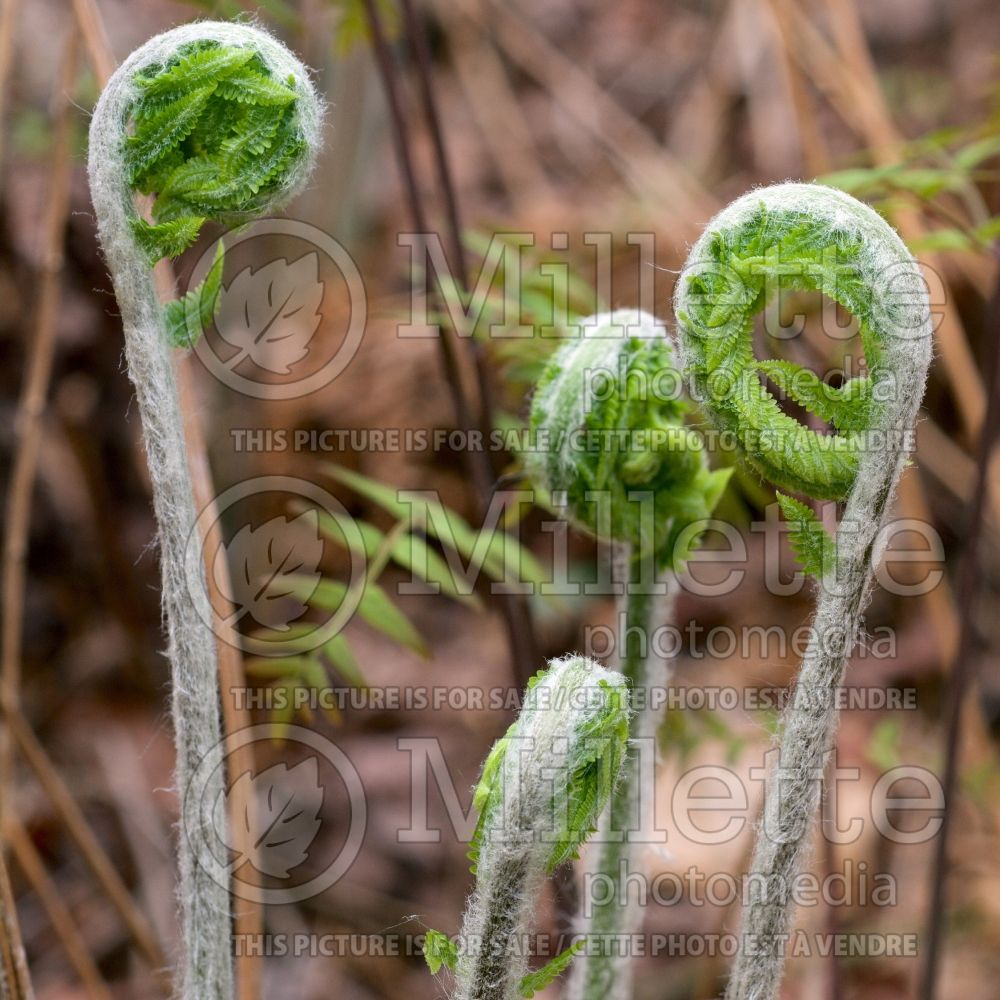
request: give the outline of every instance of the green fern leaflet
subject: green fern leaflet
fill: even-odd
[[[819,521],[814,511],[805,504],[776,490],[777,501],[783,516],[790,526],[790,539],[792,547],[804,571],[818,580],[822,579],[834,570],[836,563],[836,546],[834,540]]]
[[[152,197],[151,222],[137,217],[132,224],[135,238],[150,262],[178,255],[194,242],[208,218],[228,224],[244,222],[261,211],[307,154],[307,145],[300,126],[295,79],[277,80],[253,49],[206,40],[183,45],[168,62],[144,69],[134,77],[136,95],[131,108],[131,133],[125,137],[124,160],[132,190]]]
[[[169,302],[164,308],[167,337],[172,346],[191,348],[204,330],[211,322],[217,312],[221,288],[224,262],[224,245],[220,239],[210,270],[204,280],[179,299]]]

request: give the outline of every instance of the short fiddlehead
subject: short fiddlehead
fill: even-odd
[[[603,818],[593,866],[616,889],[609,899],[593,904],[591,917],[580,929],[589,942],[570,973],[569,995],[575,1000],[618,1000],[631,994],[631,964],[622,940],[637,929],[642,913],[629,905],[622,888],[623,874],[636,866],[638,847],[634,839],[639,793],[639,762],[635,747],[652,745],[659,720],[649,693],[667,682],[667,664],[652,653],[651,633],[670,616],[676,579],[727,483],[731,470],[710,471],[701,438],[683,423],[689,406],[680,399],[681,379],[664,326],[650,315],[629,309],[584,320],[585,336],[564,342],[549,361],[532,401],[531,426],[537,437],[537,455],[532,464],[533,479],[557,501],[572,521],[612,547],[623,592],[619,602],[618,658],[621,670],[636,698],[630,734],[634,749]]]
[[[629,693],[621,675],[610,672],[584,657],[571,656],[553,661],[529,682],[520,716],[488,754],[473,798],[479,817],[470,852],[477,884],[468,902],[458,949],[438,932],[429,932],[425,953],[434,972],[444,963],[456,970],[459,1000],[514,1000],[540,989],[569,963],[577,949],[569,949],[535,972],[527,973],[527,942],[542,881],[562,862],[574,856],[594,827],[620,772],[625,755],[629,728]]]
[[[186,544],[196,521],[170,344],[190,341],[212,309],[185,299],[164,309],[156,294],[151,267],[159,257],[176,255],[193,242],[204,222],[243,223],[289,198],[304,182],[319,144],[320,105],[303,65],[269,34],[248,25],[200,22],[158,35],[134,52],[111,78],[96,107],[90,130],[89,177],[101,243],[108,263],[124,327],[126,356],[138,403],[151,477],[161,552],[164,615],[169,638],[178,790],[183,808],[178,851],[184,957],[179,992],[187,1000],[227,1000],[233,994],[226,862],[202,847],[218,840],[200,803],[217,801],[224,789],[221,772],[198,797],[186,795],[192,773],[220,740],[215,640],[207,624],[212,616],[204,588],[191,593],[184,580],[200,578],[201,566],[186,568]],[[214,297],[222,274],[218,259],[202,291]],[[138,205],[148,195],[148,219]]]
[[[805,505],[779,497],[798,537],[798,548],[820,580],[818,606],[794,695],[781,722],[778,765],[768,781],[764,813],[752,863],[751,893],[744,914],[744,946],[736,962],[727,994],[730,1000],[771,1000],[777,995],[783,970],[782,937],[790,927],[792,907],[788,889],[804,862],[819,795],[824,756],[832,747],[837,719],[835,692],[842,682],[846,661],[859,634],[870,589],[877,540],[908,453],[912,428],[923,393],[931,351],[931,317],[925,281],[918,266],[896,233],[871,209],[843,192],[817,185],[783,184],[747,193],[714,218],[692,250],[676,289],[675,304],[684,358],[693,388],[721,428],[733,432],[748,463],[776,484],[811,497],[847,500],[833,551]],[[756,362],[751,341],[752,321],[780,287],[818,290],[847,308],[858,319],[868,372],[833,391],[812,373],[783,362]],[[823,436],[783,413],[760,379],[763,373],[814,414],[833,423],[838,433]]]

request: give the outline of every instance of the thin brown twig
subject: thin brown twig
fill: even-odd
[[[95,0],[72,0],[75,18],[80,30],[90,63],[99,84],[103,88],[113,73],[117,63],[113,53],[104,22]]]
[[[469,276],[462,236],[462,226],[453,175],[448,156],[434,89],[428,48],[424,30],[416,13],[412,0],[401,0],[407,34],[414,52],[418,84],[424,114],[431,134],[438,185],[443,195],[452,262],[460,286],[467,291],[470,287]],[[487,354],[482,345],[473,336],[465,340],[473,360],[480,397],[480,417],[479,426],[486,439],[493,427],[494,407],[493,389]]]
[[[169,992],[170,984],[165,974],[166,964],[165,956],[144,914],[138,909],[127,888],[87,822],[80,807],[67,788],[34,732],[19,712],[8,711],[8,706],[2,705],[5,723],[10,729],[17,745],[66,827],[96,879],[121,917],[130,934],[164,989]]]
[[[93,1000],[111,1000],[112,994],[104,981],[76,924],[58,889],[48,874],[43,861],[24,827],[11,811],[4,818],[3,835],[11,846],[13,854],[19,866],[38,897],[54,931],[59,938],[66,955],[84,986],[87,996]]]
[[[423,28],[417,16],[412,0],[401,0],[406,32],[415,56],[416,73],[423,111],[431,135],[437,181],[443,197],[450,248],[451,263],[461,287],[466,290],[470,289],[469,277],[462,237],[462,227],[454,181],[448,157],[434,90],[427,42]],[[473,361],[480,398],[479,428],[486,440],[493,427],[494,406],[492,385],[486,352],[475,337],[468,337],[465,342]],[[489,479],[493,479],[497,471],[491,464]]]
[[[27,370],[15,420],[15,452],[5,513],[2,561],[2,649],[0,653],[0,700],[12,706],[19,705],[26,560],[32,495],[43,428],[42,419],[50,380],[56,337],[65,232],[70,206],[70,182],[74,165],[71,153],[72,132],[71,93],[77,70],[79,52],[72,32],[65,46],[54,97],[54,129],[48,203],[42,230],[42,252],[36,320],[28,346]],[[6,981],[15,995],[31,996],[31,986],[6,869],[0,875],[4,884],[1,902],[4,938],[3,953]],[[0,737],[0,821],[6,812],[13,775],[13,744],[6,724]],[[8,0],[4,9],[2,30],[5,36],[12,28],[12,3]],[[5,64],[0,69],[0,91],[5,90],[7,64],[10,52],[0,54]],[[9,49],[10,38],[0,39],[0,48]]]
[[[403,111],[394,60],[375,0],[363,0],[372,41],[372,45],[393,123],[393,141],[407,196],[412,224],[416,233],[425,236],[429,231],[414,168],[409,126]],[[514,679],[519,686],[529,678],[538,666],[539,658],[529,612],[523,599],[515,595],[500,595],[498,604],[506,629]],[[446,379],[453,397],[457,420],[461,429],[468,431],[476,427],[461,381],[462,374],[450,335],[443,332],[436,338]],[[467,448],[462,454],[472,483],[480,516],[485,517],[493,487],[494,473],[488,452],[484,449]],[[469,340],[482,397],[482,419],[492,420],[489,380],[484,358],[475,354],[482,348]],[[454,229],[451,240],[457,248],[459,273],[465,275],[460,229]],[[446,177],[448,186],[454,191],[446,158],[438,164],[438,171]],[[430,114],[437,118],[433,96],[428,84],[424,99],[431,103]],[[452,220],[458,225],[457,202]],[[433,286],[428,286],[428,294],[434,295]],[[439,149],[444,152],[443,138]]]
[[[768,0],[766,5],[772,25],[773,34],[777,41],[780,58],[799,135],[799,143],[806,172],[812,179],[830,171],[830,157],[825,137],[819,126],[804,73],[791,52],[792,44],[786,22],[781,16],[773,0]]]
[[[470,289],[469,274],[464,251],[460,210],[434,89],[429,50],[424,30],[415,11],[413,0],[402,0],[406,30],[415,54],[419,87],[425,116],[432,136],[438,184],[443,193],[453,261],[458,279],[463,289]],[[511,654],[515,661],[514,674],[518,681],[527,681],[538,661],[538,650],[529,608],[521,595],[498,595],[508,633]],[[480,398],[480,416],[479,427],[485,442],[494,428],[495,404],[488,354],[482,345],[472,336],[465,341],[473,360]],[[485,472],[495,477],[500,470],[489,460],[493,452],[484,450],[471,460],[481,462]],[[489,498],[489,493],[479,498],[481,514],[485,516]]]
[[[425,33],[414,8],[413,0],[401,0],[407,36],[414,52],[418,83],[423,109],[431,135],[438,183],[443,194],[454,265],[459,281],[466,289],[469,285],[461,234],[462,229],[457,198],[433,86],[428,47]]]
[[[977,482],[972,494],[967,524],[965,550],[959,572],[957,591],[960,620],[959,640],[951,672],[944,744],[944,769],[942,784],[945,808],[936,842],[932,874],[932,888],[924,953],[925,961],[919,994],[922,1000],[935,1000],[947,914],[947,879],[949,837],[954,818],[958,780],[960,733],[966,694],[975,677],[973,660],[975,640],[974,618],[979,577],[980,543],[982,537],[991,457],[1000,435],[1000,338],[995,334],[1000,325],[1000,282],[991,303],[988,323],[987,408],[979,443]]]
[[[0,996],[5,1000],[33,1000],[33,992],[17,916],[16,907],[5,858],[0,851],[0,976]]]
[[[372,40],[372,47],[393,125],[391,132],[397,160],[404,186],[413,228],[417,235],[425,238],[429,231],[415,172],[411,150],[409,123],[403,110],[393,59],[381,15],[374,0],[362,0]],[[461,370],[451,337],[443,334],[436,338],[444,371],[452,396],[456,419],[461,429],[468,431],[474,427],[462,380]],[[491,478],[483,475],[482,465],[470,461],[470,471],[479,492],[488,492]]]
[[[14,38],[20,6],[20,0],[0,0],[0,122],[5,122],[7,118],[8,83],[14,50]],[[6,129],[0,129],[0,168],[2,168],[5,153]]]

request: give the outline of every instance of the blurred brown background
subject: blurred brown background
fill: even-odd
[[[847,682],[915,691],[915,710],[845,712],[839,739],[839,764],[861,769],[845,808],[866,818],[865,836],[836,850],[818,842],[813,864],[820,874],[863,863],[896,879],[896,906],[813,907],[799,914],[803,928],[925,934],[933,845],[889,846],[868,821],[874,781],[897,763],[940,770],[949,668],[961,627],[975,629],[974,677],[962,719],[961,796],[956,800],[940,997],[995,998],[1000,955],[1000,659],[997,642],[996,491],[990,496],[980,562],[979,603],[963,624],[951,589],[966,535],[985,400],[983,368],[990,338],[997,336],[995,220],[1000,211],[998,150],[958,163],[969,146],[1000,131],[1000,12],[993,0],[731,0],[727,2],[430,0],[415,7],[430,53],[433,82],[464,229],[531,232],[544,250],[564,231],[569,261],[586,282],[597,280],[583,233],[611,233],[615,260],[611,306],[636,303],[640,272],[627,232],[656,234],[655,304],[667,318],[674,276],[704,222],[728,200],[757,184],[837,173],[862,196],[875,200],[943,279],[947,302],[916,460],[900,503],[939,531],[947,558],[944,582],[922,599],[876,593],[868,625],[895,629],[896,655],[854,662]],[[4,0],[0,37],[0,89],[4,110],[0,230],[0,470],[9,496],[29,349],[42,336],[55,345],[51,376],[34,384],[44,401],[30,505],[23,609],[6,606],[23,628],[20,691],[19,723],[37,734],[36,759],[19,744],[3,807],[12,888],[38,998],[162,996],[148,953],[174,946],[172,756],[148,483],[112,294],[96,244],[84,166],[86,125],[102,73],[152,34],[198,16],[239,14],[239,4]],[[413,226],[392,143],[393,126],[359,0],[282,0],[251,9],[310,64],[330,102],[326,145],[313,181],[287,213],[333,234],[350,252],[365,279],[369,316],[363,344],[346,372],[317,393],[289,401],[258,401],[227,389],[194,361],[199,406],[218,490],[259,474],[318,479],[327,460],[398,486],[433,490],[474,523],[476,507],[459,457],[451,452],[238,450],[233,429],[449,428],[456,419],[432,339],[398,339],[395,326],[408,308],[407,254],[395,237]],[[279,934],[415,934],[424,925],[456,931],[469,881],[462,843],[446,830],[438,844],[399,842],[411,816],[409,763],[400,738],[437,737],[466,807],[482,756],[510,719],[507,710],[352,709],[297,721],[321,730],[350,756],[365,783],[369,821],[362,850],[347,876],[317,898],[266,910],[267,931]],[[478,613],[441,597],[398,597],[431,651],[425,660],[360,622],[347,627],[365,680],[372,686],[514,686],[506,636],[496,609]],[[769,743],[766,716],[738,710],[669,721],[659,782],[667,851],[649,853],[650,871],[741,872],[747,863],[748,834],[722,847],[697,847],[673,829],[669,796],[681,772],[701,763],[728,763],[745,776]],[[419,956],[365,955],[271,955],[257,968],[266,998],[441,996]],[[751,561],[740,589],[726,597],[682,596],[678,625],[799,627],[809,613],[808,593],[787,599],[767,593],[760,569],[760,538],[747,530],[769,497],[756,481],[741,476],[721,510],[747,535]],[[792,959],[786,997],[915,997],[921,959]],[[391,43],[425,211],[434,229],[446,218],[405,22],[395,0],[378,5]],[[725,957],[662,957],[645,961],[636,983],[638,1000],[714,997],[724,987]],[[796,658],[699,657],[696,643],[676,663],[678,686],[786,685]],[[539,652],[549,657],[583,645],[584,627],[614,620],[607,598],[532,603]],[[738,908],[682,900],[647,910],[648,931],[694,935],[737,930]],[[144,950],[93,867],[97,847],[112,860],[149,929]],[[523,417],[525,388],[502,351],[491,353],[499,410]],[[346,824],[342,796],[327,796],[322,837],[336,843]],[[342,336],[344,298],[333,295],[317,345]],[[543,930],[566,930],[565,889],[544,904]],[[354,514],[388,526],[371,504],[324,479]],[[534,514],[522,536],[544,562],[552,546]],[[81,812],[68,807],[41,755],[49,760]],[[593,546],[576,538],[573,559],[592,565]],[[430,813],[444,827],[444,802],[432,791]],[[177,267],[183,280],[198,250]]]

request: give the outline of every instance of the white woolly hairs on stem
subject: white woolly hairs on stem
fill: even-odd
[[[656,736],[661,716],[650,693],[665,686],[669,677],[669,662],[653,650],[652,635],[658,624],[671,621],[677,592],[677,580],[673,573],[663,574],[666,594],[628,593],[633,555],[630,545],[619,544],[614,547],[615,578],[622,581],[626,590],[617,601],[617,620],[622,623],[617,640],[619,669],[628,682],[630,690],[638,693],[630,731],[630,748],[620,781],[602,815],[596,837],[586,860],[587,873],[609,876],[614,891],[606,901],[590,900],[591,916],[576,918],[576,933],[587,937],[590,945],[576,958],[570,970],[567,991],[568,1000],[627,1000],[632,994],[634,962],[628,942],[642,927],[643,911],[637,899],[632,900],[624,890],[628,874],[638,870],[645,845],[635,840],[637,814],[641,814],[640,796],[651,794],[652,788],[642,789],[641,778],[650,774],[657,755]],[[646,649],[634,650],[628,639],[637,636]],[[644,767],[643,755],[652,755]]]
[[[150,472],[161,554],[162,598],[172,676],[172,711],[177,754],[176,777],[182,820],[178,839],[179,899],[182,926],[183,966],[176,993],[186,1000],[229,1000],[233,992],[228,866],[209,846],[217,843],[220,832],[212,821],[212,807],[224,793],[224,776],[218,768],[207,785],[188,797],[192,774],[221,740],[215,638],[208,624],[213,619],[205,588],[188,588],[185,579],[204,579],[199,547],[186,545],[197,521],[172,356],[163,327],[163,315],[150,268],[133,237],[129,222],[136,212],[124,165],[123,142],[135,93],[134,76],[140,69],[164,62],[186,43],[210,39],[231,46],[252,47],[278,79],[296,79],[299,124],[310,151],[292,170],[274,201],[275,206],[303,186],[319,143],[321,108],[304,66],[265,31],[243,24],[196,22],[156,36],[133,53],[114,74],[99,99],[91,125],[88,170],[100,241],[106,256],[122,318],[129,375],[134,384]]]
[[[518,1000],[520,983],[528,969],[526,941],[533,927],[534,911],[561,820],[560,792],[570,785],[573,758],[582,738],[589,740],[587,722],[603,712],[607,697],[596,697],[600,683],[621,694],[627,707],[628,692],[623,677],[584,657],[570,656],[550,662],[549,669],[527,693],[511,745],[506,752],[498,779],[501,791],[500,806],[491,813],[482,835],[477,864],[476,888],[467,903],[462,930],[463,952],[458,959],[456,1000]]]
[[[619,667],[636,698],[629,757],[609,805],[601,817],[598,838],[586,857],[587,872],[608,880],[615,890],[605,900],[591,901],[589,914],[578,919],[576,931],[588,939],[588,947],[574,960],[567,990],[571,1000],[623,1000],[631,994],[633,963],[627,941],[641,927],[642,909],[623,892],[629,873],[639,870],[644,846],[639,842],[640,800],[655,763],[655,738],[660,716],[649,693],[667,683],[667,662],[653,650],[652,636],[657,626],[671,618],[676,588],[675,571],[659,569],[660,552],[642,539],[643,530],[660,531],[666,546],[674,529],[696,518],[689,509],[670,507],[671,492],[690,493],[690,487],[699,482],[706,495],[704,516],[709,516],[714,502],[706,498],[719,479],[709,472],[700,444],[696,461],[689,466],[677,464],[683,457],[675,451],[665,454],[662,466],[683,474],[665,482],[651,468],[646,484],[637,485],[624,474],[628,462],[643,451],[634,438],[617,453],[610,443],[605,447],[615,460],[590,462],[597,449],[580,448],[576,431],[595,427],[610,433],[637,426],[663,434],[657,403],[656,379],[668,369],[674,343],[662,321],[640,310],[622,309],[581,320],[584,336],[565,342],[550,360],[532,401],[532,428],[549,435],[551,451],[536,457],[533,475],[552,493],[565,493],[565,516],[612,545],[616,585],[624,588],[617,607],[616,651]],[[648,517],[626,518],[622,512],[644,500],[654,500]],[[598,372],[613,380],[613,393],[591,393]],[[632,354],[636,342],[670,348],[664,352]],[[623,369],[635,361],[638,382]],[[670,565],[677,566],[676,551],[670,554]],[[670,418],[681,428],[680,412]],[[598,497],[606,500],[601,511]]]
[[[743,923],[743,944],[734,966],[726,994],[727,1000],[776,1000],[784,970],[783,937],[789,932],[794,910],[789,888],[806,863],[820,796],[826,754],[833,749],[838,717],[835,693],[842,683],[847,659],[859,635],[872,584],[873,569],[882,553],[875,548],[908,454],[909,440],[922,397],[932,348],[931,315],[925,280],[911,254],[890,226],[869,207],[840,191],[810,184],[783,184],[747,193],[712,220],[693,249],[676,288],[676,312],[686,310],[687,276],[708,258],[705,248],[716,233],[736,226],[763,203],[772,210],[789,209],[810,215],[821,228],[861,239],[865,248],[856,265],[869,286],[883,333],[882,353],[894,390],[871,428],[837,534],[837,578],[824,580],[793,697],[784,713],[778,737],[778,761],[767,782],[764,807],[753,856]]]

